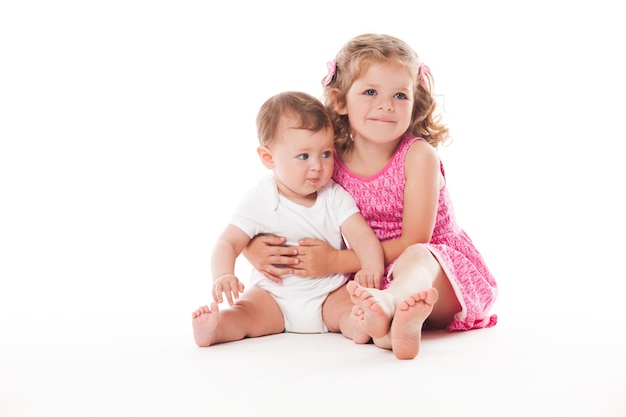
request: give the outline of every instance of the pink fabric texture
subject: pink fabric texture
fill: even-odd
[[[498,295],[497,285],[484,260],[468,235],[457,224],[452,203],[446,185],[440,190],[436,222],[431,242],[425,245],[437,258],[452,284],[463,309],[448,326],[448,331],[460,331],[494,326],[497,322],[497,316],[489,313]],[[406,180],[404,174],[405,157],[408,150],[415,141],[424,139],[405,134],[387,165],[377,174],[368,178],[363,178],[351,173],[343,163],[336,156],[335,165],[334,180],[342,186],[354,197],[361,212],[381,241],[391,240],[401,236],[404,201],[403,197]],[[442,175],[446,175],[440,162]],[[383,288],[390,284],[386,281]]]

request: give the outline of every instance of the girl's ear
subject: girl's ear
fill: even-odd
[[[347,109],[345,103],[345,99],[341,99],[341,91],[337,88],[332,88],[331,93],[333,104],[335,110],[339,115],[343,115],[347,114]]]
[[[271,151],[268,147],[264,146],[260,146],[257,148],[257,152],[264,166],[269,169],[273,169],[274,163],[273,165],[273,160],[272,156]]]

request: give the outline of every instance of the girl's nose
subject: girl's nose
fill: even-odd
[[[380,99],[378,103],[377,109],[378,108],[384,110],[390,111],[393,110],[393,106],[391,100],[385,99]]]

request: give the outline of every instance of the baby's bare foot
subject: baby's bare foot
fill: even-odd
[[[369,342],[371,338],[364,330],[363,327],[364,311],[359,307],[354,305],[350,318],[353,325],[353,330],[352,339],[355,343],[360,344],[365,344]]]
[[[362,315],[357,322],[360,328],[370,336],[375,338],[379,338],[384,336],[388,333],[394,310],[393,301],[390,294],[374,288],[365,288],[360,286],[353,281],[347,283],[347,288],[351,298],[355,305],[362,310]]]
[[[434,305],[438,299],[438,291],[434,288],[413,294],[399,304],[394,316],[390,332],[392,349],[395,355],[399,359],[413,359],[418,355],[420,346],[422,328],[425,321],[431,313]]]
[[[195,342],[200,347],[206,347],[210,346],[214,343],[216,334],[217,326],[219,318],[219,310],[217,305],[214,301],[210,307],[206,306],[201,307],[192,313],[192,322]]]

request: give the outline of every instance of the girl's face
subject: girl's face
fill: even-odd
[[[355,80],[346,95],[345,106],[337,110],[341,114],[347,114],[349,119],[354,141],[363,140],[378,143],[386,143],[396,141],[405,133],[410,125],[414,100],[414,82],[409,72],[404,68],[393,62],[372,64],[360,77]]]
[[[315,132],[291,126],[289,119],[283,117],[280,123],[278,136],[274,142],[267,148],[272,160],[266,166],[272,169],[277,183],[279,192],[286,197],[296,202],[302,200],[314,199],[316,192],[330,181],[333,173],[334,164],[333,131],[329,129]]]

